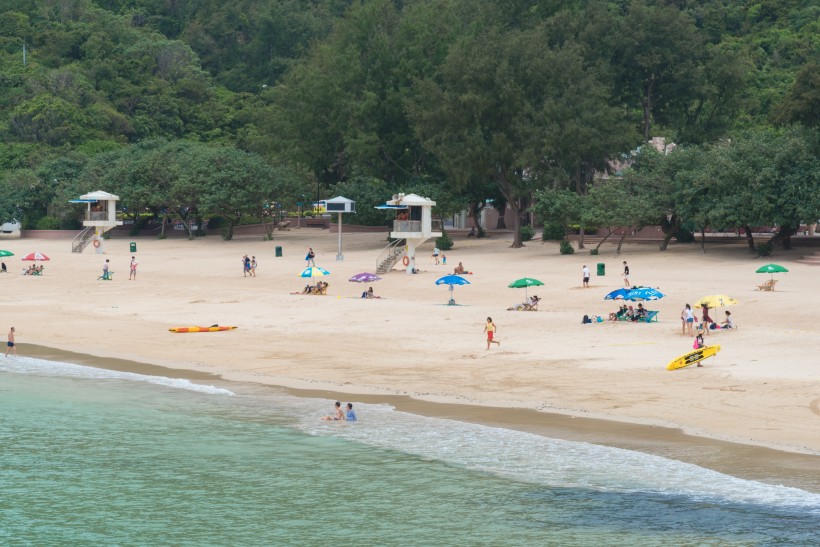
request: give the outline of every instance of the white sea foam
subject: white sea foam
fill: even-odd
[[[368,445],[434,459],[520,481],[559,487],[596,489],[603,491],[652,493],[664,496],[683,496],[691,500],[719,503],[747,503],[809,512],[820,516],[820,495],[796,488],[767,484],[735,477],[695,465],[640,452],[581,442],[553,439],[534,434],[444,419],[424,417],[396,411],[388,405],[357,405],[360,421],[356,423],[316,422],[316,412],[302,412],[299,428],[311,434],[333,435]]]
[[[0,360],[0,370],[6,370],[13,373],[84,379],[114,379],[149,383],[171,388],[216,395],[235,395],[230,390],[210,385],[198,384],[185,379],[156,376],[111,370],[64,362],[53,361],[21,356]]]

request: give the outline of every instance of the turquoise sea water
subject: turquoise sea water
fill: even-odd
[[[331,543],[369,545],[812,545],[820,542],[820,495],[797,489],[743,480],[691,465],[642,453],[397,412],[386,405],[358,405],[359,423],[320,422],[319,417],[331,411],[332,401],[293,397],[273,390],[232,384],[202,385],[183,380],[133,374],[21,357],[0,361],[0,545],[326,545]]]

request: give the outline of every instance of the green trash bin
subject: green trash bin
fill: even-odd
[[[131,242],[130,245],[130,252],[133,253],[137,252],[137,247],[136,242]]]
[[[598,263],[597,266],[597,276],[605,276],[605,264],[603,263]]]
[[[276,246],[275,249],[275,256],[277,257],[281,257],[283,256],[282,251],[282,247],[280,246]]]

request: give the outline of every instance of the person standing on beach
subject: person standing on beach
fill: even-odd
[[[589,286],[590,271],[586,264],[584,265],[582,269],[583,285],[584,288],[588,288]]]
[[[442,265],[446,266],[447,262],[447,259],[445,254],[443,253],[442,252],[441,257]]]
[[[247,277],[250,272],[250,259],[247,255],[243,255],[242,259],[243,273],[243,277]]]
[[[491,317],[487,317],[487,320],[484,331],[487,335],[487,350],[489,350],[491,344],[494,343],[500,346],[500,341],[494,339],[494,334],[497,330],[497,327],[492,320]]]
[[[630,272],[626,261],[624,261],[623,260],[624,270],[623,274],[625,287],[629,287],[630,286],[629,277]]]
[[[309,247],[308,251],[305,258],[306,260],[306,264],[309,268],[311,266],[315,267],[315,254],[312,248]]]
[[[129,280],[135,280],[136,278],[137,266],[138,264],[135,258],[135,256],[132,256],[130,264],[130,267]]]
[[[691,308],[689,304],[687,303],[681,313],[682,327],[682,334],[686,335],[688,330],[688,335],[693,336],[694,316]]]
[[[109,275],[109,259],[106,259],[104,264],[103,267],[103,275],[102,277],[107,279]]]
[[[256,277],[256,269],[258,265],[255,255],[254,257],[253,255],[250,261],[250,272],[252,277]]]
[[[17,352],[15,344],[15,328],[11,327],[8,335],[7,348],[5,355],[7,357],[10,350],[13,350],[14,355],[17,355]]]

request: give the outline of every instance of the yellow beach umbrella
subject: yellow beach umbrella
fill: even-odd
[[[703,307],[712,308],[727,307],[733,305],[738,304],[737,300],[725,294],[719,294],[715,295],[709,295],[703,297],[694,304],[695,307]]]

